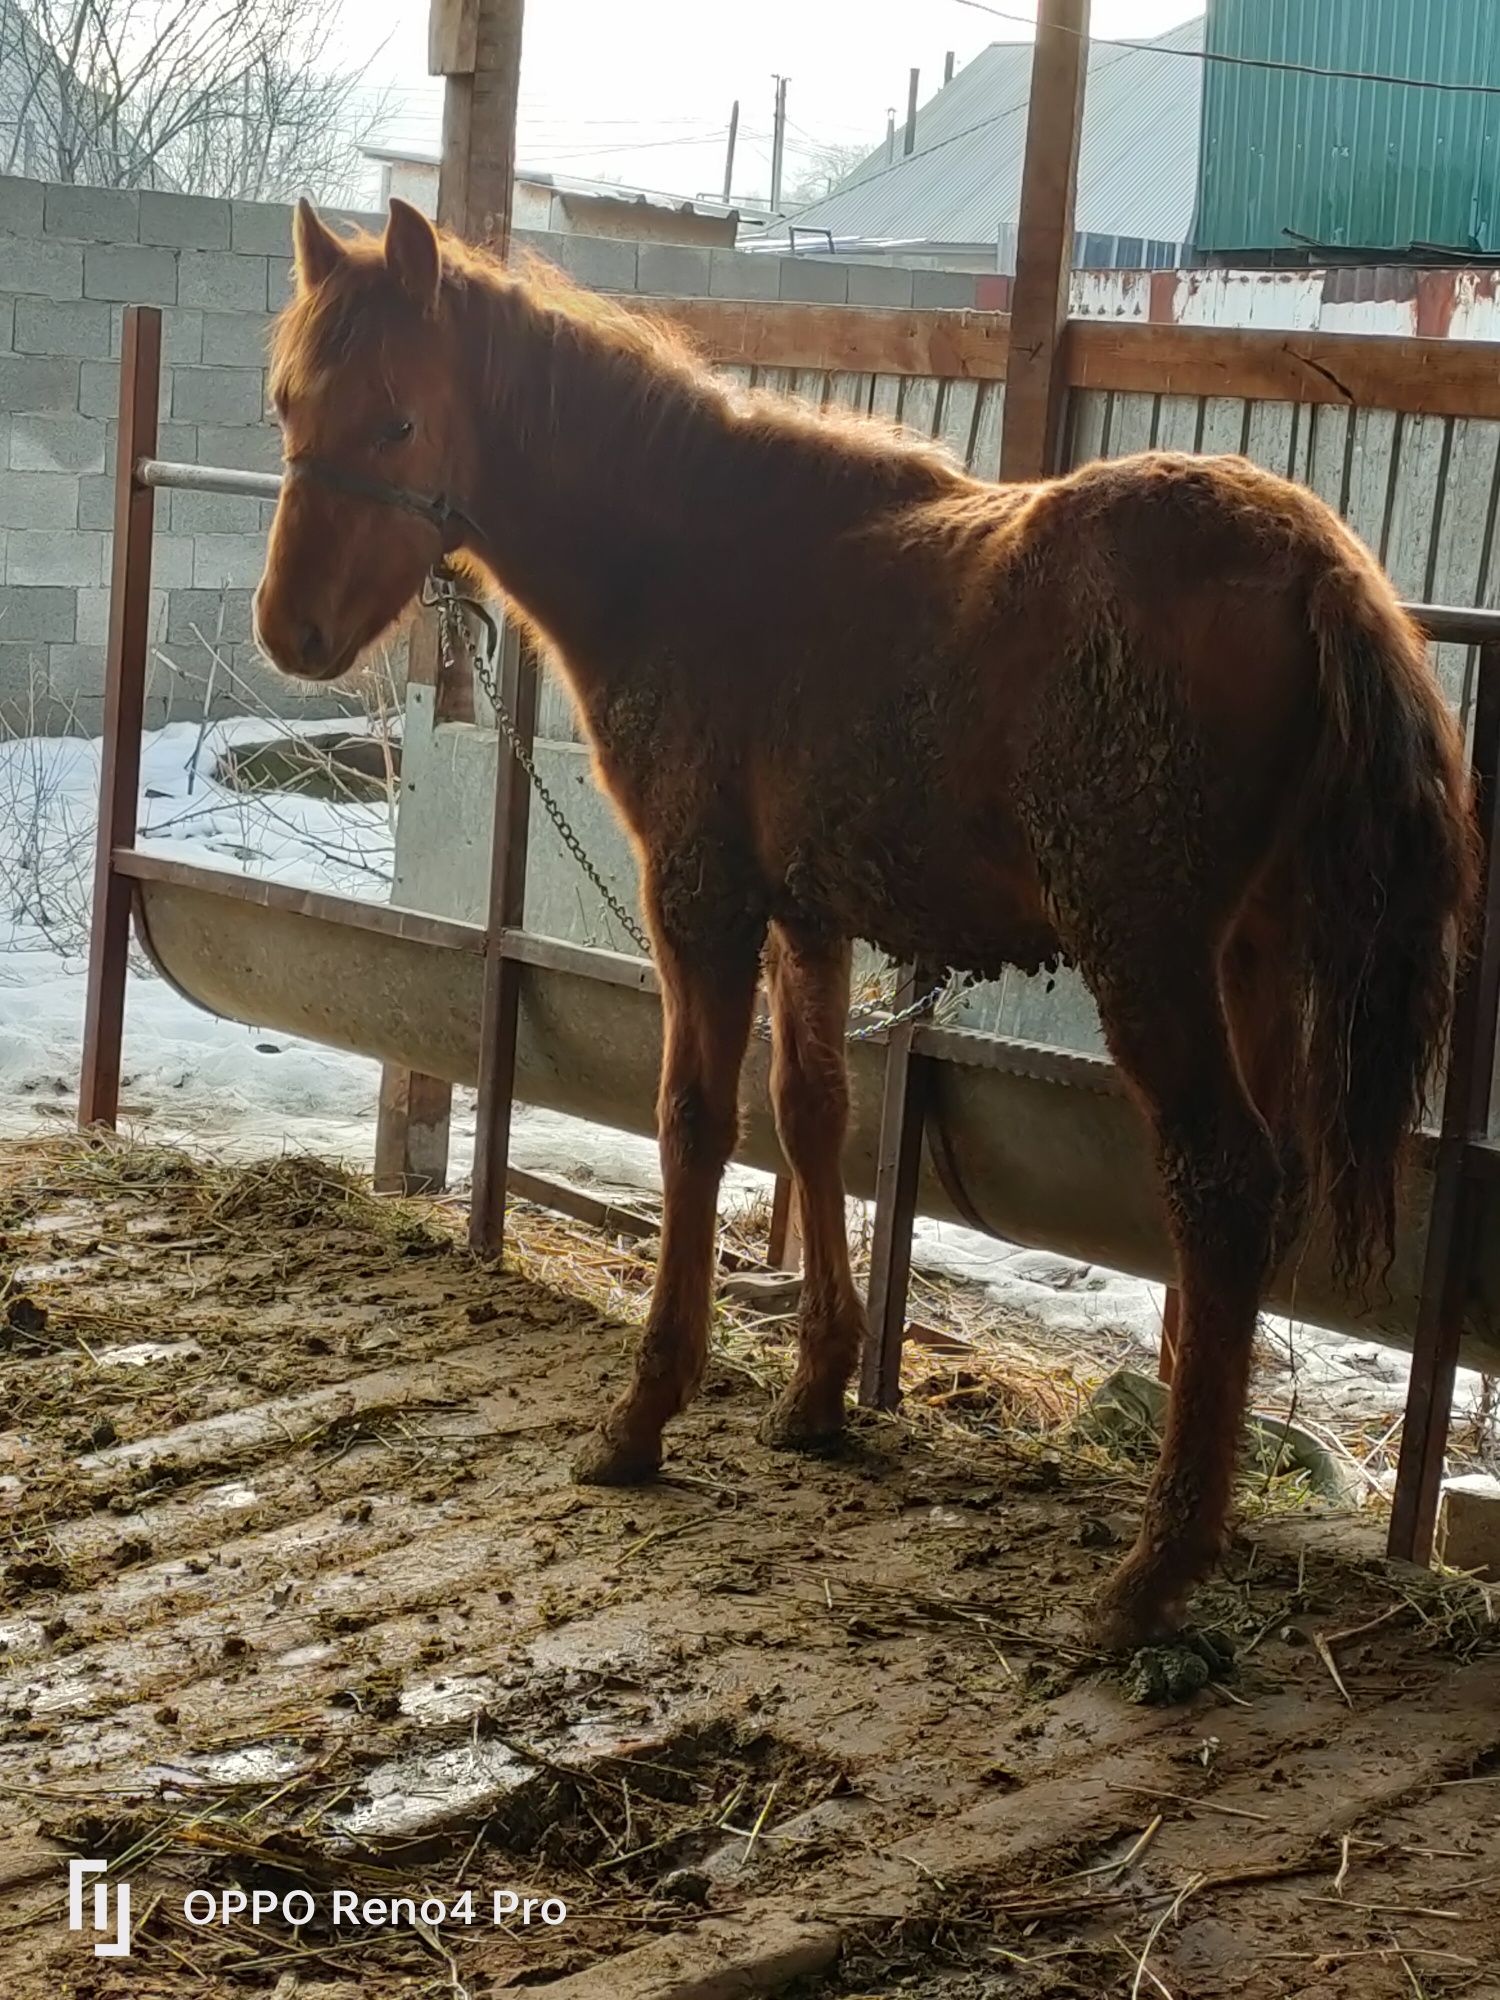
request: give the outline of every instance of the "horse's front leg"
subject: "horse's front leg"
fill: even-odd
[[[704,1372],[713,1285],[718,1191],[737,1136],[739,1076],[753,1014],[763,928],[747,921],[743,905],[715,924],[699,905],[690,926],[672,921],[681,905],[647,885],[662,991],[665,1036],[658,1111],[664,1211],[655,1288],[630,1387],[579,1453],[574,1475],[584,1483],[629,1484],[649,1479],[661,1465],[663,1427],[691,1400]],[[694,884],[695,904],[704,891],[701,881]]]

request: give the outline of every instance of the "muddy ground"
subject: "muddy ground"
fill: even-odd
[[[1378,1524],[1342,1520],[1256,1475],[1222,1576],[1200,1599],[1197,1649],[1128,1663],[1096,1658],[1082,1634],[1087,1601],[1133,1527],[1143,1467],[1019,1419],[1005,1383],[940,1356],[917,1365],[905,1420],[860,1418],[844,1457],[810,1464],[770,1454],[754,1434],[784,1356],[784,1336],[722,1329],[705,1395],[676,1432],[666,1480],[640,1493],[586,1491],[569,1483],[569,1448],[623,1377],[630,1324],[551,1281],[585,1267],[592,1295],[638,1301],[646,1268],[626,1245],[559,1254],[556,1225],[518,1217],[516,1267],[499,1277],[469,1260],[442,1212],[371,1200],[341,1174],[303,1161],[230,1172],[155,1151],[14,1147],[0,1181],[0,1605],[0,1995],[98,2000],[127,1996],[474,1996],[543,1985],[559,2000],[729,1994],[1142,1997],[1200,2000],[1500,1995],[1500,1636],[1478,1586],[1391,1569],[1378,1559]],[[132,1955],[107,1961],[65,1923],[67,1857],[106,1858],[132,1892]],[[238,1888],[310,1896],[313,1920],[190,1924],[183,1897]],[[333,1924],[332,1893],[439,1899],[459,1917]],[[566,1922],[492,1923],[494,1889],[566,1901]]]

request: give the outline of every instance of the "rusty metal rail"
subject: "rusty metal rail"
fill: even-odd
[[[476,1164],[469,1235],[476,1248],[495,1255],[502,1246],[505,1189],[536,1195],[542,1184],[509,1169],[509,1130],[516,1071],[518,976],[523,967],[654,994],[655,971],[643,961],[531,934],[524,929],[524,881],[529,789],[514,751],[499,758],[488,922],[477,927],[321,893],[287,891],[144,854],[135,847],[156,490],[175,489],[276,498],[280,475],[174,463],[156,458],[161,341],[160,310],[133,306],[125,313],[99,832],[79,1117],[84,1127],[116,1124],[131,898],[157,884],[399,940],[402,946],[483,959]],[[1494,1179],[1496,1150],[1487,1140],[1500,988],[1500,876],[1493,865],[1500,830],[1500,612],[1420,605],[1407,607],[1433,641],[1476,645],[1480,661],[1472,751],[1484,840],[1482,925],[1474,953],[1460,970],[1415,1323],[1413,1367],[1390,1539],[1391,1553],[1421,1561],[1430,1554],[1460,1339],[1476,1255],[1480,1192]],[[860,1382],[864,1399],[889,1406],[897,1400],[910,1247],[930,1082],[955,1067],[1079,1081],[1112,1096],[1120,1080],[1107,1062],[961,1030],[909,1024],[882,1039],[888,1073],[875,1179],[875,1323]],[[532,742],[536,706],[523,687],[512,687],[523,748]],[[928,1144],[938,1180],[944,1178],[943,1145]]]

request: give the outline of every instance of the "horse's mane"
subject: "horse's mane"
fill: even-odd
[[[946,448],[854,411],[818,409],[770,391],[725,384],[685,331],[630,299],[592,292],[540,256],[524,250],[509,263],[440,230],[443,292],[458,314],[476,375],[511,403],[522,432],[533,439],[556,424],[569,397],[584,396],[596,421],[645,420],[686,449],[734,440],[757,456],[776,452],[797,462],[805,475],[820,470],[835,478],[863,472],[879,485],[936,492],[949,487],[960,470]],[[393,314],[412,311],[391,286],[380,239],[362,231],[345,239],[345,260],[334,277],[298,296],[278,320],[272,339],[272,393],[292,393],[343,359]]]

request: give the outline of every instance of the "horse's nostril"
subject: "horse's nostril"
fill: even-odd
[[[301,650],[304,663],[308,665],[317,665],[323,663],[326,653],[326,643],[322,628],[315,621],[307,620],[301,627]]]

